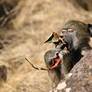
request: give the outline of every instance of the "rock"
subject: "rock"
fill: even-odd
[[[70,0],[70,1],[74,6],[75,7],[78,9],[79,8],[81,8],[87,11],[92,11],[92,7],[91,3],[92,5],[92,0]]]
[[[3,43],[0,43],[0,49],[3,49],[4,48]]]
[[[0,65],[0,81],[3,81],[1,80],[6,81],[7,79],[7,69],[5,65]]]
[[[56,89],[51,92],[92,92],[92,51],[89,51],[87,55],[82,58],[73,68],[70,73],[66,76],[66,78],[59,83]]]

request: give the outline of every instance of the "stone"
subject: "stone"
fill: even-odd
[[[56,87],[55,91],[58,92],[92,92],[92,50],[88,52],[89,53],[85,55],[72,69],[70,73],[71,74],[73,75],[69,77],[67,77],[63,80],[61,80],[61,81],[58,85],[62,84],[63,83],[64,83],[65,81],[66,85],[62,90],[62,86],[64,85],[61,85],[61,90],[59,86],[59,90],[58,91]],[[54,92],[53,90],[52,92]]]

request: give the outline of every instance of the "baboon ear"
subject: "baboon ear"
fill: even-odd
[[[88,28],[91,38],[92,36],[92,24],[88,24]]]

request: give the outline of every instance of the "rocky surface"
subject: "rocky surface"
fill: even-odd
[[[71,3],[77,8],[82,8],[87,11],[92,11],[92,0],[70,0]]]
[[[91,52],[87,52],[89,53],[81,59],[73,68],[69,74],[67,75],[65,79],[61,81],[55,90],[51,92],[92,92],[92,51],[89,51]]]
[[[4,65],[0,65],[0,81],[5,81],[7,80],[7,67]],[[0,83],[1,85],[1,82]]]

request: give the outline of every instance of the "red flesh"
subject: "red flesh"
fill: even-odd
[[[62,60],[63,59],[57,58],[59,59],[53,59],[52,62],[53,64],[55,61],[55,64],[50,67],[49,66],[49,70],[51,70],[57,67]]]

